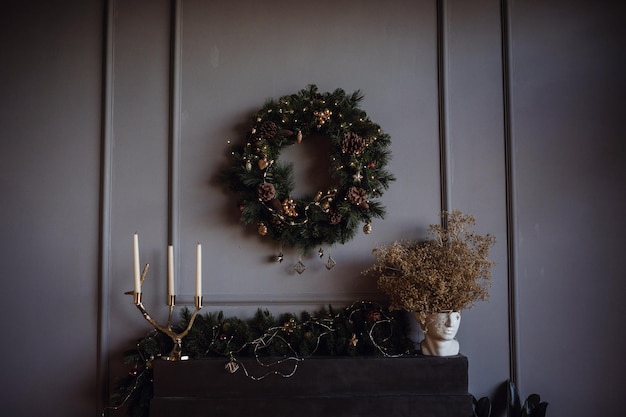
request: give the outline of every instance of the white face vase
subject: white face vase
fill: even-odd
[[[451,356],[459,354],[459,345],[455,338],[460,324],[461,316],[460,312],[452,311],[450,312],[436,313],[428,315],[423,323],[420,323],[425,334],[425,338],[420,344],[422,353],[426,355],[441,356]]]
[[[427,317],[425,329],[428,336],[436,340],[445,341],[454,339],[460,326],[461,316],[460,312],[456,312],[437,313]]]

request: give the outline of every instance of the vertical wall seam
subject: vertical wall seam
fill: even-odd
[[[100,139],[101,143],[100,156],[100,190],[98,268],[99,272],[98,298],[97,361],[97,388],[98,396],[96,404],[98,413],[108,404],[109,393],[108,379],[109,367],[109,344],[110,316],[109,312],[110,302],[109,295],[110,291],[111,219],[112,175],[113,108],[113,56],[114,44],[113,25],[115,0],[104,0],[102,9],[103,17],[101,52],[101,123]]]
[[[168,179],[168,242],[174,246],[175,257],[179,259],[179,191],[180,152],[181,132],[181,93],[182,27],[182,0],[172,0],[170,14],[170,37],[169,116],[169,156]],[[174,267],[179,268],[180,262],[176,262]],[[180,271],[175,271],[176,275],[180,276]]]
[[[511,96],[511,74],[510,67],[511,53],[510,16],[508,4],[508,0],[501,0],[500,10],[501,14],[502,79],[503,83],[503,120],[505,153],[506,211],[507,235],[507,259],[508,305],[509,337],[509,367],[510,379],[519,387],[519,352],[518,321],[519,315],[517,297],[517,283],[516,276],[517,270],[516,235],[515,176],[515,160],[512,131]]]
[[[437,28],[436,42],[437,56],[437,73],[438,95],[438,121],[439,139],[440,161],[440,199],[441,211],[448,211],[450,206],[449,183],[449,165],[448,160],[449,156],[447,134],[447,113],[445,67],[445,37],[446,33],[445,16],[445,0],[437,0],[436,8],[437,20],[436,24]],[[442,218],[442,226],[446,227],[447,219],[444,215]]]

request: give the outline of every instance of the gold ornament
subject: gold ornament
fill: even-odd
[[[318,124],[317,125],[318,129],[322,127],[330,118],[332,114],[332,113],[329,109],[325,109],[322,111],[314,111],[314,115],[317,119]]]
[[[260,223],[259,226],[258,231],[259,235],[264,236],[266,235],[268,231],[267,227],[264,223]]]
[[[372,230],[372,226],[370,222],[367,222],[363,227],[363,232],[366,234],[370,234]]]
[[[298,131],[297,136],[297,143],[301,143],[303,138],[302,132],[300,131]]]
[[[259,169],[264,170],[268,165],[268,161],[265,159],[259,159],[258,161],[258,165]]]
[[[290,217],[297,217],[296,205],[293,199],[285,199],[282,204],[282,207],[285,214],[286,214]]]
[[[290,318],[289,321],[288,321],[283,324],[283,328],[282,330],[288,333],[292,333],[294,330],[296,326],[296,323],[294,318]]]

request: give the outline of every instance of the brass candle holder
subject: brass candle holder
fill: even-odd
[[[185,330],[181,333],[177,333],[172,329],[173,323],[173,312],[175,304],[175,295],[169,295],[168,300],[169,312],[167,324],[164,326],[160,324],[149,315],[142,303],[142,292],[133,292],[134,296],[134,302],[136,306],[140,311],[145,319],[158,330],[171,338],[174,344],[173,348],[168,356],[162,356],[162,359],[171,361],[186,360],[189,358],[182,355],[182,339],[188,334],[192,327],[196,317],[202,306],[202,296],[196,295],[194,298],[195,309]],[[141,275],[141,284],[142,286],[150,264],[146,264]]]

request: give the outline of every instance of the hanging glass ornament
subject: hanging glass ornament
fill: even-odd
[[[301,259],[295,264],[294,269],[298,274],[301,274],[305,271],[306,267],[302,262]]]
[[[320,247],[318,251],[318,255],[321,259],[323,257],[324,253],[323,248]]]
[[[231,359],[225,366],[225,368],[228,372],[232,374],[236,372],[239,368],[239,364],[232,358]]]
[[[336,265],[336,261],[329,255],[326,262],[325,263],[325,267],[329,270],[333,268]]]
[[[363,232],[366,234],[370,234],[372,230],[372,227],[371,222],[367,222],[363,227]]]

